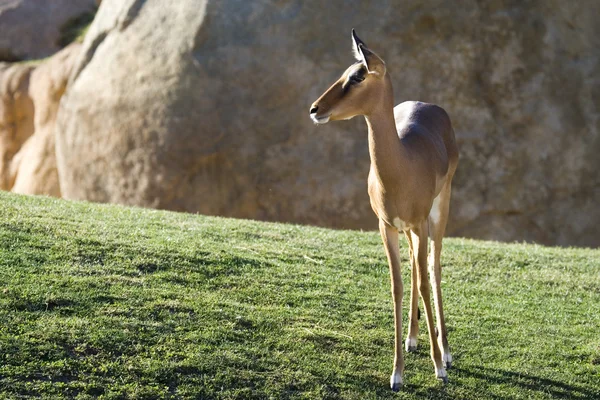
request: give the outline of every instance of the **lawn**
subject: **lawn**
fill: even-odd
[[[417,353],[406,354],[405,387],[397,394],[388,389],[393,357],[393,320],[388,269],[379,234],[240,220],[16,195],[0,192],[0,398],[155,399],[438,399],[600,399],[600,250],[555,248],[524,244],[505,244],[453,238],[446,240],[442,256],[444,304],[454,363],[446,386],[435,379],[423,318]],[[403,275],[406,289],[410,285],[406,243],[401,243],[404,260]]]

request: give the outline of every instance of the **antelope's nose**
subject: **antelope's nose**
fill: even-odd
[[[318,106],[312,105],[314,106],[311,106],[310,110],[310,114],[316,114],[318,110]]]

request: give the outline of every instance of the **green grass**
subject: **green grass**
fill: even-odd
[[[418,352],[406,355],[405,387],[397,395],[387,389],[392,366],[393,321],[388,270],[380,239],[375,232],[336,231],[309,227],[229,219],[0,193],[0,398],[205,399],[410,399],[433,398],[462,399],[600,399],[600,251],[450,239],[445,240],[443,287],[450,343],[455,362],[446,387],[435,379],[423,320]],[[405,257],[403,276],[408,288],[409,268]]]

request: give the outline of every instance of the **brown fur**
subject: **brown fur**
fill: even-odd
[[[398,230],[403,230],[408,241],[412,270],[410,317],[408,337],[416,342],[418,330],[418,291],[422,298],[430,337],[431,353],[438,378],[446,380],[440,347],[447,356],[446,364],[449,368],[451,362],[443,313],[441,291],[441,268],[440,263],[441,245],[447,221],[451,190],[451,182],[458,164],[458,150],[450,120],[446,112],[436,105],[418,102],[406,102],[394,107],[392,84],[384,62],[353,34],[356,56],[364,56],[366,63],[353,64],[311,107],[311,117],[318,123],[351,118],[362,114],[367,121],[369,150],[371,165],[368,181],[368,191],[372,207],[380,222],[380,230],[390,268],[395,320],[395,360],[391,383],[394,391],[401,385],[404,366],[402,351],[402,315],[401,311],[403,288],[400,271],[400,258],[398,246]],[[440,342],[434,333],[435,327],[430,297],[430,287],[427,272],[427,239],[429,233],[432,240],[429,269],[433,282],[433,291]],[[349,79],[361,68],[367,69],[362,82],[353,82]],[[432,206],[439,195],[439,207],[432,211]]]

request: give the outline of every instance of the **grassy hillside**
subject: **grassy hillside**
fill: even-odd
[[[56,200],[0,193],[0,398],[211,399],[263,398],[417,399],[424,398],[473,399],[501,399],[600,398],[600,251],[450,239],[445,242],[443,288],[454,366],[449,372],[450,383],[444,386],[434,378],[423,320],[418,352],[406,356],[405,388],[396,395],[387,388],[392,365],[393,320],[387,266],[379,237],[373,232],[340,231]],[[409,283],[409,268],[405,261],[404,278]]]

